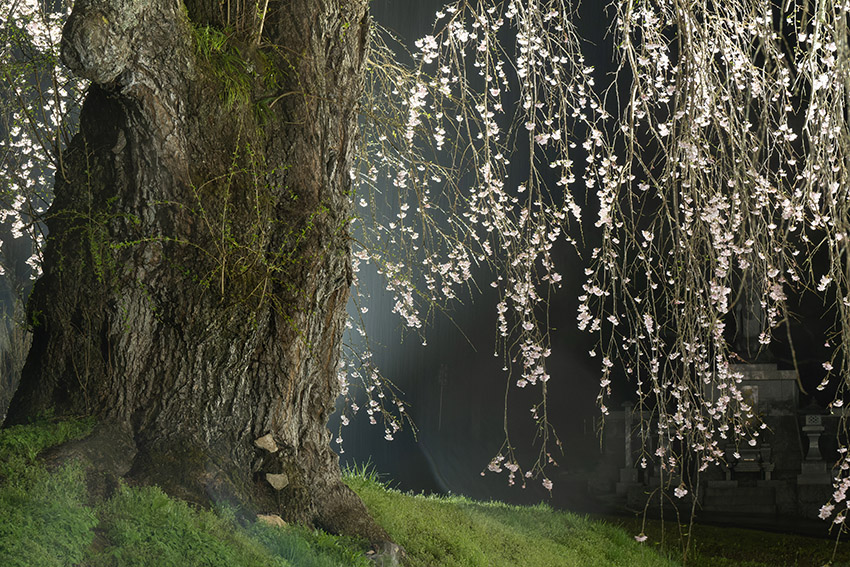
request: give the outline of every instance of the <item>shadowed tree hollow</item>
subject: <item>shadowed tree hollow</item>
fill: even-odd
[[[221,501],[377,541],[389,539],[342,480],[326,424],[339,388],[336,373],[351,276],[349,238],[350,167],[357,134],[357,105],[362,93],[369,20],[365,0],[266,0],[260,3],[160,0],[78,0],[62,34],[62,59],[73,72],[92,81],[81,112],[80,131],[66,151],[47,222],[50,232],[43,273],[28,304],[35,337],[19,389],[11,404],[8,423],[22,422],[53,407],[58,415],[96,415],[103,421],[103,435],[121,437],[125,450],[114,470],[138,482],[158,484],[173,495],[204,505]]]

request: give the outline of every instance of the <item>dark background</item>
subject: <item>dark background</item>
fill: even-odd
[[[587,252],[598,237],[589,221],[583,228],[584,248],[577,251],[564,245],[555,251],[565,284],[550,304],[552,355],[548,360],[550,375],[550,418],[564,444],[564,455],[555,455],[560,467],[548,473],[556,485],[551,498],[536,480],[526,489],[508,487],[505,473],[480,475],[504,441],[505,394],[508,380],[501,359],[493,356],[496,337],[496,295],[487,284],[488,276],[481,278],[483,293],[461,298],[449,316],[438,315],[425,332],[429,346],[423,347],[415,333],[406,337],[401,319],[390,312],[391,298],[379,277],[365,268],[360,274],[361,284],[369,290],[368,313],[363,316],[376,363],[384,375],[400,387],[419,431],[416,441],[409,429],[397,434],[392,442],[385,441],[382,425],[371,426],[363,415],[342,430],[344,439],[341,461],[346,465],[369,463],[396,486],[404,490],[463,494],[477,498],[524,502],[546,500],[557,506],[591,511],[595,504],[586,498],[586,482],[600,455],[600,440],[595,429],[599,415],[595,400],[598,391],[599,361],[588,356],[595,338],[576,329],[577,298],[580,294]],[[803,407],[813,400],[824,409],[831,399],[831,391],[816,392],[815,387],[825,375],[821,363],[830,357],[822,343],[834,318],[817,294],[789,294],[790,330],[805,391],[799,396]],[[371,4],[372,17],[406,43],[412,52],[414,41],[432,32],[436,12],[444,4],[439,1],[374,0]],[[613,41],[607,31],[612,22],[602,2],[583,2],[576,25],[584,40],[587,63],[595,68],[597,85],[606,84],[616,69]],[[506,410],[512,439],[527,464],[533,460],[535,449],[529,409],[535,398],[512,385]],[[794,368],[785,325],[775,330],[771,353],[779,368]],[[615,410],[634,393],[621,374],[614,377],[614,392],[609,407]],[[578,194],[575,201],[584,204],[586,218],[593,218],[599,204]],[[527,156],[514,156],[512,167],[527,171]],[[336,433],[339,419],[335,415],[329,427]],[[730,338],[734,341],[734,319],[729,319]],[[815,259],[816,267],[827,259]]]
[[[508,487],[506,473],[481,475],[504,441],[505,397],[508,381],[501,358],[494,357],[497,326],[495,307],[499,297],[487,284],[489,275],[478,278],[482,292],[462,297],[449,314],[439,314],[425,332],[428,346],[423,347],[417,334],[406,334],[402,320],[391,312],[392,298],[377,275],[367,267],[358,274],[362,285],[371,294],[364,320],[378,369],[404,392],[402,396],[419,431],[416,440],[408,427],[387,443],[381,423],[370,425],[366,416],[359,415],[342,431],[344,440],[341,461],[345,465],[369,463],[394,485],[405,490],[462,494],[481,499],[495,498],[516,502],[533,502],[550,498],[537,479],[529,482],[528,488]],[[565,245],[555,251],[564,285],[550,305],[552,354],[548,360],[550,417],[565,447],[565,455],[553,454],[560,466],[548,473],[555,484],[553,503],[576,507],[584,507],[584,483],[579,479],[592,470],[600,449],[594,426],[598,388],[598,362],[588,356],[595,338],[577,330],[575,320],[585,264],[576,251]],[[370,5],[373,18],[414,50],[413,42],[431,32],[440,1],[373,0]],[[506,410],[512,440],[525,465],[533,463],[537,448],[533,443],[534,424],[529,411],[540,391],[521,390],[512,384]],[[588,52],[598,73],[611,72],[611,52],[602,39],[608,24],[598,2],[581,13],[581,32],[590,40]],[[512,158],[512,167],[527,171],[527,158]],[[329,427],[336,433],[339,418],[335,415]]]

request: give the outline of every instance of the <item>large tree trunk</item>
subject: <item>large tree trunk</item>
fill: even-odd
[[[368,21],[366,0],[273,0],[267,4],[261,42],[256,41],[264,2],[195,0],[184,5],[177,0],[78,0],[63,33],[63,60],[75,72],[93,80],[81,113],[81,130],[68,149],[64,172],[57,179],[44,272],[31,297],[29,310],[34,330],[33,346],[8,419],[17,423],[52,407],[59,414],[93,414],[130,430],[136,447],[128,477],[161,486],[173,495],[204,504],[222,500],[377,541],[388,538],[342,481],[326,424],[338,392],[337,371],[349,284],[349,172],[356,132],[356,109],[362,88]],[[279,450],[258,447],[255,441],[268,434]],[[215,44],[221,36],[198,25],[225,30],[227,42]]]

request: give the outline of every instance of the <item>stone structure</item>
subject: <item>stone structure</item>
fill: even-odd
[[[838,416],[826,415],[817,405],[799,409],[798,379],[795,370],[779,370],[775,364],[759,363],[732,366],[731,370],[744,376],[739,386],[758,419],[768,427],[760,431],[756,447],[727,446],[725,467],[711,467],[700,475],[700,486],[691,488],[687,498],[678,501],[689,507],[687,500],[697,494],[700,514],[729,520],[736,518],[760,518],[765,521],[796,517],[816,518],[820,506],[827,501],[832,490],[829,467],[819,447],[824,444],[822,437],[835,432]],[[604,450],[597,472],[588,483],[589,492],[611,503],[617,502],[631,509],[643,509],[650,494],[656,494],[662,480],[650,464],[645,470],[640,467],[640,436],[635,427],[639,420],[630,404],[624,404],[623,411],[613,412],[606,417],[603,441]],[[705,391],[706,396],[712,397],[717,392]],[[673,478],[672,487],[679,483]]]
[[[739,387],[758,419],[767,425],[767,429],[761,431],[756,447],[731,445],[726,448],[726,467],[722,472],[722,478],[708,474],[704,489],[703,510],[709,513],[759,515],[793,514],[797,512],[794,482],[802,460],[802,448],[797,420],[798,387],[796,371],[780,370],[773,364],[732,365],[730,370],[743,376]]]
[[[616,485],[616,494],[621,496],[626,495],[631,487],[640,486],[638,471],[635,465],[632,430],[633,430],[633,405],[629,402],[623,403],[624,433],[624,466],[619,469],[619,480]]]
[[[801,472],[797,478],[798,485],[812,485],[831,484],[831,479],[827,464],[823,459],[820,449],[820,441],[825,429],[823,415],[816,411],[806,411],[807,407],[801,412],[803,421],[802,431],[808,442],[805,458],[801,463]]]
[[[736,332],[734,346],[739,356],[750,363],[767,363],[773,361],[773,356],[769,349],[761,342],[760,336],[767,327],[767,317],[761,302],[760,293],[754,285],[752,273],[747,273],[742,277],[741,288],[734,306],[734,314],[736,326]]]

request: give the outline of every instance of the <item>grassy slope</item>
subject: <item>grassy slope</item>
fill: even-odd
[[[7,567],[54,567],[79,565],[89,567],[135,566],[310,567],[353,566],[372,567],[363,556],[364,543],[295,527],[282,529],[259,525],[239,527],[229,511],[199,511],[169,498],[156,488],[121,487],[110,500],[94,505],[87,504],[83,474],[78,466],[70,465],[48,474],[35,458],[44,447],[85,435],[91,428],[91,422],[44,422],[35,425],[0,430],[0,565]],[[620,527],[541,507],[515,507],[496,502],[482,503],[456,497],[440,498],[409,495],[385,488],[371,474],[349,473],[347,480],[382,525],[407,550],[409,567],[464,566],[595,566],[664,567],[676,565],[656,552],[654,545],[639,545],[633,538],[634,526]],[[743,530],[726,530],[722,538],[719,532],[705,532],[706,544],[697,543],[696,565],[763,567],[821,565],[831,549],[828,541],[814,540],[805,545],[781,535],[775,540],[756,531],[748,537]],[[768,556],[761,550],[778,542],[789,554]],[[647,526],[647,533],[653,538],[653,526]],[[733,559],[723,559],[733,549]]]
[[[182,502],[172,500],[155,488],[134,488],[123,486],[108,501],[92,506],[87,504],[84,476],[79,465],[69,465],[49,474],[34,458],[44,448],[64,441],[85,436],[91,429],[91,422],[54,423],[46,421],[35,425],[0,430],[0,564],[4,567],[62,567],[79,565],[89,567],[193,567],[334,567],[339,566],[368,567],[372,566],[362,555],[363,545],[350,539],[336,538],[294,527],[284,530],[259,524],[245,528],[239,527],[228,510],[211,511],[194,509]]]
[[[349,477],[348,483],[361,497],[377,520],[407,552],[410,567],[451,566],[616,566],[648,567],[675,565],[661,557],[653,550],[639,544],[622,529],[607,524],[594,522],[572,514],[554,511],[547,506],[523,507],[510,506],[499,502],[481,503],[458,497],[439,498],[411,495],[388,489],[364,475]]]

